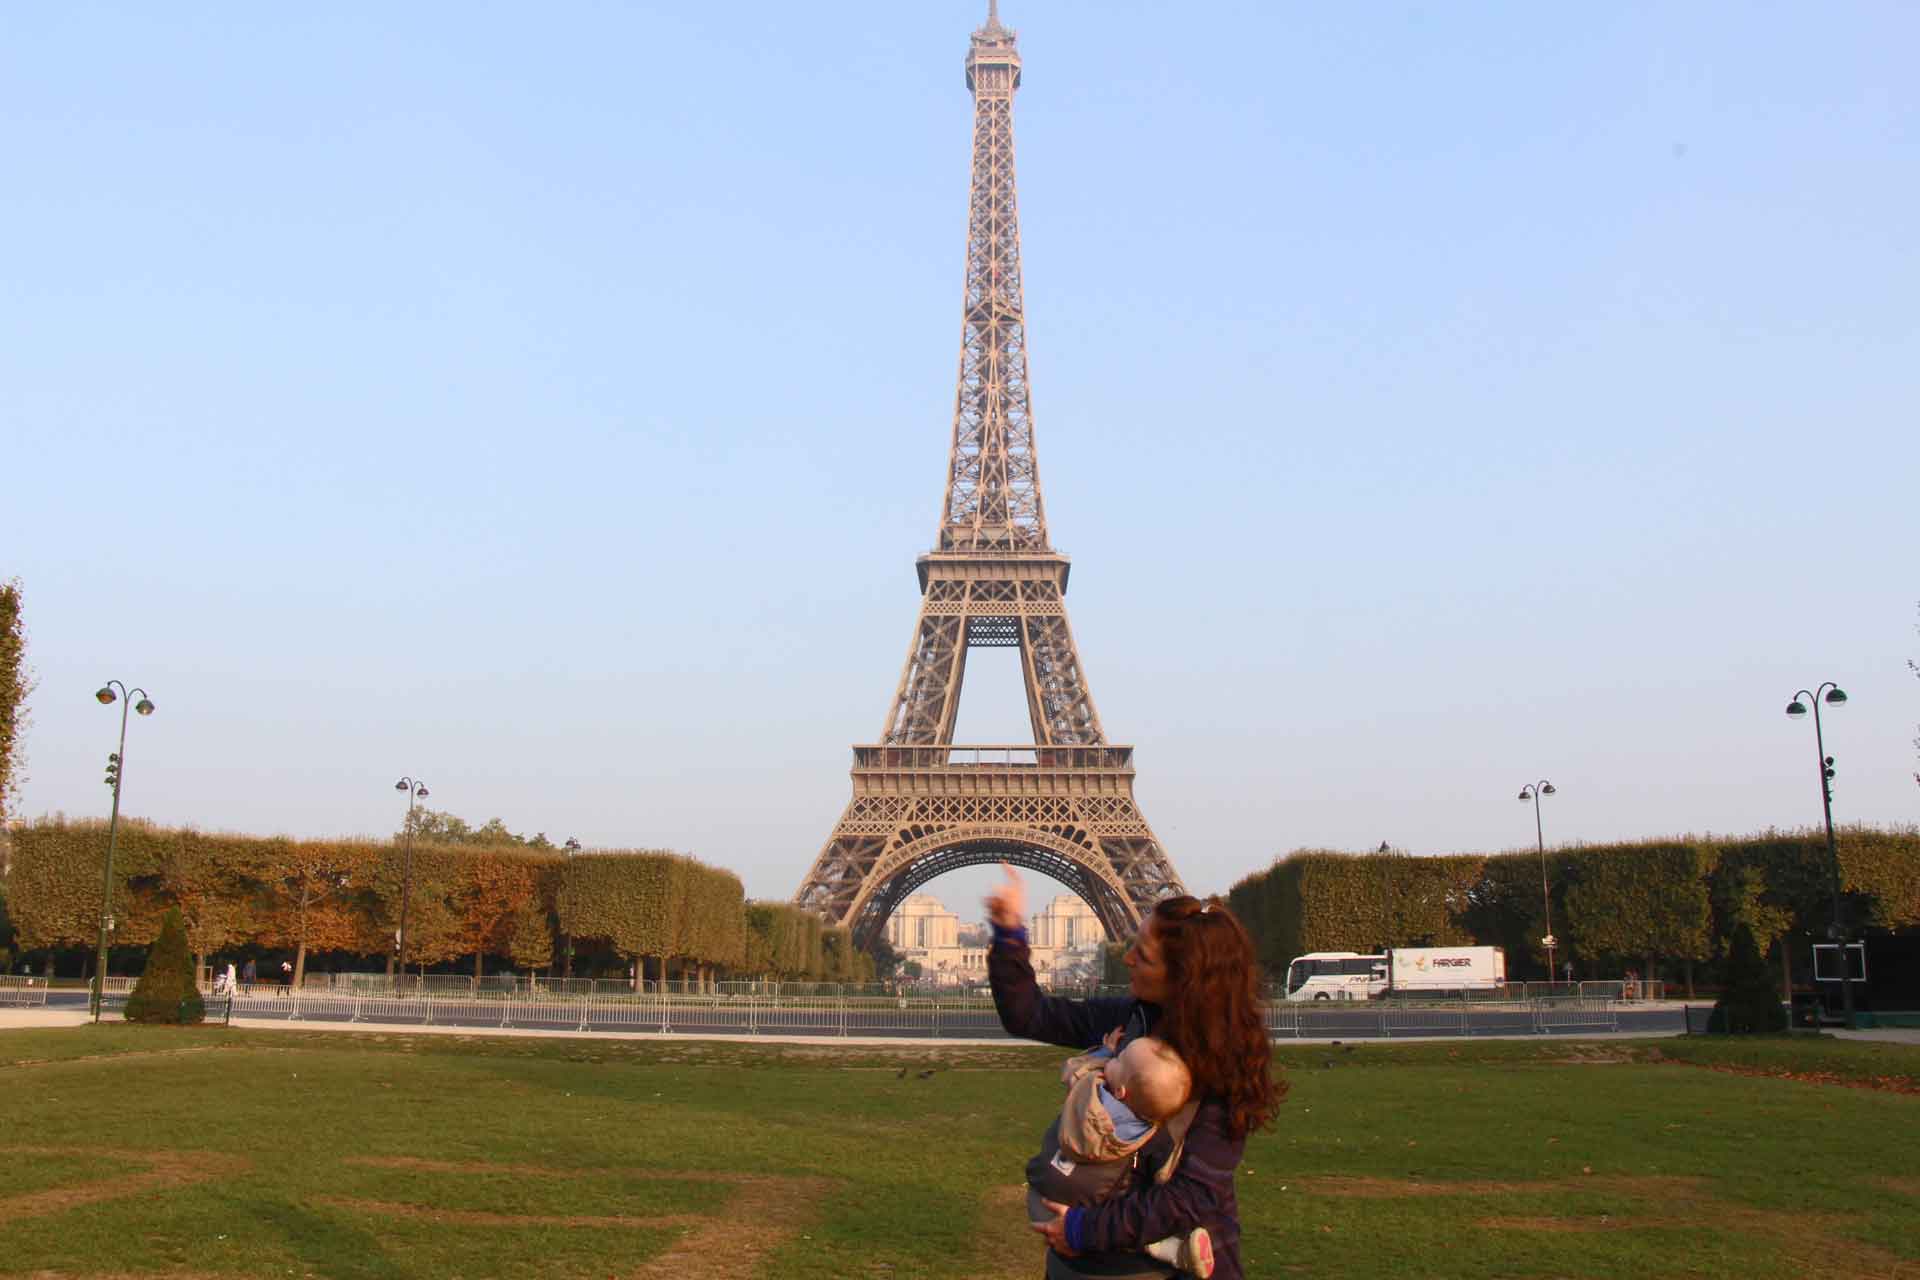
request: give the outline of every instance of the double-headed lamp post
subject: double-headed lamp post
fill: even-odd
[[[1536,818],[1536,835],[1542,871],[1543,905],[1546,932],[1541,941],[1548,952],[1548,983],[1554,982],[1554,958],[1556,942],[1551,925],[1550,890],[1540,810],[1540,798],[1557,794],[1553,784],[1543,779],[1523,786],[1517,798],[1522,802],[1532,802]]]
[[[398,974],[403,987],[406,973],[407,945],[407,926],[411,879],[411,859],[413,839],[413,817],[415,800],[427,798],[430,792],[423,782],[413,777],[402,777],[395,785],[395,789],[408,794],[408,813],[403,833],[405,845],[402,904],[396,945],[398,956]]]
[[[1833,682],[1823,682],[1815,691],[1799,690],[1786,708],[1786,715],[1796,719],[1804,718],[1811,703],[1814,718],[1829,865],[1833,918],[1829,933],[1839,952],[1839,969],[1845,1025],[1849,1030],[1855,1026],[1855,1015],[1851,990],[1851,965],[1843,916],[1841,880],[1831,810],[1832,780],[1835,775],[1834,758],[1825,753],[1820,714],[1821,702],[1836,708],[1847,704],[1847,695]]]
[[[565,966],[564,975],[569,981],[572,977],[573,953],[573,943],[571,938],[563,932],[562,939]],[[569,837],[563,845],[564,855],[569,862],[582,848],[577,838]]]
[[[103,889],[94,983],[90,1003],[90,1015],[96,1023],[100,1014],[108,956],[108,935],[113,926],[111,911],[112,868],[117,836],[117,821],[123,781],[127,716],[129,707],[143,716],[151,715],[155,708],[147,692],[139,687],[130,690],[119,680],[109,680],[95,693],[96,700],[105,706],[121,700],[123,708],[118,747],[109,757],[105,781],[112,789],[112,803],[107,854],[103,874]]]
[[[1384,899],[1384,914],[1381,944],[1383,948],[1392,949],[1394,935],[1393,922],[1391,844],[1383,839],[1376,854],[1382,859]]]

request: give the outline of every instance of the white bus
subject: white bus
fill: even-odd
[[[1499,947],[1445,947],[1393,948],[1384,954],[1366,955],[1350,952],[1315,952],[1296,958],[1288,966],[1285,998],[1291,1001],[1364,1000],[1384,995],[1443,995],[1502,988],[1506,981],[1504,951]]]
[[[1366,1000],[1385,991],[1388,985],[1388,960],[1386,955],[1363,955],[1352,952],[1315,952],[1295,958],[1288,966],[1286,985],[1286,1000],[1293,1001]]]

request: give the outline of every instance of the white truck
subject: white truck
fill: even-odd
[[[1288,966],[1285,998],[1290,1001],[1351,1001],[1386,996],[1440,995],[1458,992],[1494,990],[1506,985],[1505,951],[1495,946],[1392,948],[1383,954],[1367,955],[1351,952],[1315,952],[1295,958]]]

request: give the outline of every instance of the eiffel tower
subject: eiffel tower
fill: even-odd
[[[964,69],[975,104],[961,355],[943,511],[935,549],[916,560],[922,603],[907,658],[879,743],[853,746],[852,797],[794,900],[853,930],[858,945],[870,944],[899,903],[928,881],[957,868],[1002,860],[1044,873],[1067,885],[1095,911],[1111,939],[1129,936],[1157,899],[1186,890],[1133,798],[1133,748],[1106,741],[1062,602],[1069,577],[1069,558],[1053,550],[1047,534],[1029,394],[1011,112],[1022,71],[1014,32],[999,23],[996,0],[991,0],[987,23],[973,34]],[[1032,744],[958,745],[952,741],[968,650],[979,646],[1019,649],[1033,736]]]

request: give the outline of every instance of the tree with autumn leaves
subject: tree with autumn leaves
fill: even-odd
[[[7,819],[18,791],[20,759],[19,745],[26,722],[26,701],[33,684],[26,660],[26,640],[19,581],[0,581],[0,839],[4,839]]]
[[[461,954],[472,954],[476,981],[484,976],[484,957],[489,954],[512,956],[519,940],[521,956],[533,954],[531,922],[541,890],[541,873],[561,860],[554,856],[515,851],[490,850],[490,856],[462,858],[455,874],[453,893],[454,939]],[[552,963],[551,936],[533,967],[544,967]],[[537,913],[543,921],[547,913],[542,908]]]
[[[677,853],[649,851],[583,855],[568,860],[535,840],[502,845],[414,840],[410,855],[403,841],[303,841],[158,828],[141,820],[122,818],[112,888],[118,947],[156,939],[164,913],[179,910],[182,932],[201,964],[210,953],[251,945],[291,950],[301,979],[313,951],[389,957],[406,897],[409,965],[431,966],[470,957],[479,976],[490,954],[526,970],[552,966],[556,923],[576,937],[599,941],[658,975],[676,967],[710,983],[719,972],[735,972],[746,958],[745,906],[738,877]],[[99,880],[107,835],[105,823],[44,821],[18,831],[8,902],[24,949],[85,946],[99,919]]]
[[[284,839],[271,842],[257,866],[260,915],[256,936],[267,945],[294,949],[294,985],[303,984],[309,951],[358,951],[379,949],[379,934],[371,928],[365,907],[372,884],[373,852],[367,845],[331,842],[298,842]]]
[[[571,938],[600,941],[631,961],[635,978],[666,978],[675,961],[705,983],[716,969],[738,969],[746,960],[745,904],[739,879],[731,873],[708,867],[684,855],[662,850],[629,853],[582,855],[565,860],[556,900],[559,928]]]

